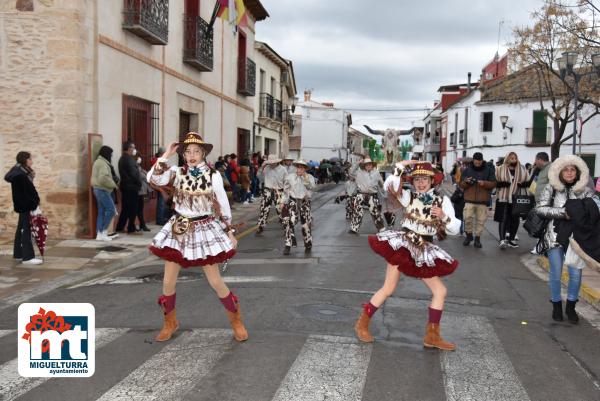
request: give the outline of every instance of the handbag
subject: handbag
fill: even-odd
[[[512,215],[521,217],[525,219],[529,212],[534,208],[535,204],[535,197],[530,195],[525,195],[517,194],[512,196]]]
[[[523,225],[523,227],[528,233],[531,237],[536,238],[543,238],[548,224],[548,220],[538,215],[535,209],[531,209],[527,215],[526,219]]]
[[[459,188],[456,188],[456,189],[453,194],[452,194],[450,199],[452,203],[458,204],[456,203],[462,203],[464,200],[464,195],[463,191]]]

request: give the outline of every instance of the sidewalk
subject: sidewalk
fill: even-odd
[[[141,235],[120,234],[119,237],[109,242],[97,241],[90,239],[51,240],[52,223],[50,222],[50,239],[48,239],[43,264],[35,266],[22,265],[20,260],[12,259],[13,237],[0,237],[0,300],[10,296],[30,291],[34,288],[45,285],[49,289],[53,286],[67,285],[71,281],[90,276],[102,274],[109,270],[115,270],[143,260],[151,255],[147,249],[153,236],[159,231],[161,227],[150,223],[151,232],[145,232]],[[245,205],[237,203],[232,206],[233,222],[245,224],[241,229],[242,233],[256,224],[260,202],[259,198],[253,204]],[[38,257],[40,252],[33,245]]]
[[[582,272],[582,284],[579,296],[597,310],[600,310],[600,271],[599,271],[585,267]],[[549,260],[544,256],[536,256],[529,254],[529,250],[524,250],[524,256],[535,258],[536,264],[549,274]],[[493,213],[490,211],[486,225],[486,230],[498,241],[497,230],[497,223],[493,221]],[[564,287],[566,287],[568,282],[568,270],[563,268],[562,282]],[[527,232],[523,229],[521,224],[518,234],[523,238],[528,236]]]

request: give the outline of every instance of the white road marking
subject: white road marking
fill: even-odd
[[[28,378],[20,376],[18,372],[18,360],[14,359],[0,366],[0,399],[4,401],[13,400],[28,392],[34,388],[46,382],[49,378]],[[114,328],[98,328],[96,331],[96,349],[99,349],[122,335],[128,331],[128,329]]]
[[[16,330],[0,330],[0,338],[8,335],[16,333]]]
[[[182,334],[159,352],[141,365],[116,385],[104,394],[99,400],[107,401],[122,400],[174,400],[179,399],[192,389],[202,377],[206,375],[220,359],[226,350],[230,349],[232,342],[232,335],[230,330],[196,330]]]
[[[319,400],[344,401],[357,401],[361,400],[372,350],[372,344],[360,344],[355,339],[341,337],[312,335],[306,341],[298,356],[285,377],[272,401],[315,401]]]
[[[457,341],[457,351],[441,353],[441,362],[447,401],[467,401],[471,400],[484,401],[513,401],[528,401],[529,398],[519,379],[515,370],[492,326],[486,318],[477,316],[445,314],[443,321],[444,332],[441,334],[450,341]]]

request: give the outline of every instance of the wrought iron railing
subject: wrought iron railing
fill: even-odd
[[[184,40],[183,61],[188,64],[201,71],[213,71],[213,28],[204,20],[198,16],[184,15]]]
[[[123,28],[143,38],[151,44],[166,45],[168,41],[168,16],[169,4],[168,0],[124,0],[124,9],[123,13],[124,17]]]
[[[238,93],[248,96],[255,96],[256,88],[256,64],[249,57],[244,60],[238,60]]]
[[[271,119],[279,122],[283,121],[282,109],[282,105],[280,101],[276,99],[271,95],[267,93],[260,93],[260,111],[259,116]]]

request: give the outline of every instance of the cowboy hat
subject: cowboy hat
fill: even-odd
[[[307,169],[311,168],[310,167],[307,162],[301,159],[294,161],[293,164],[295,166],[302,166],[306,168]]]
[[[375,165],[375,161],[374,163],[370,158],[366,157],[368,158],[363,159],[359,164],[361,167],[365,165],[370,163],[371,164]]]
[[[265,164],[269,164],[267,165],[273,164],[277,164],[281,162],[283,160],[279,158],[278,159],[276,155],[272,154],[270,154],[265,162]]]
[[[292,160],[293,162],[294,158],[288,155],[284,156],[281,160],[283,160],[281,161]]]
[[[412,169],[410,173],[407,177],[408,181],[412,183],[414,177],[420,176],[424,176],[431,177],[432,181],[432,186],[437,186],[443,182],[444,176],[441,172],[434,168],[430,162],[420,162],[415,164],[414,164]]]
[[[205,152],[205,157],[209,154],[213,148],[212,144],[204,142],[200,134],[194,132],[190,132],[186,134],[185,139],[181,143],[185,151],[188,145],[195,144],[203,148]]]

